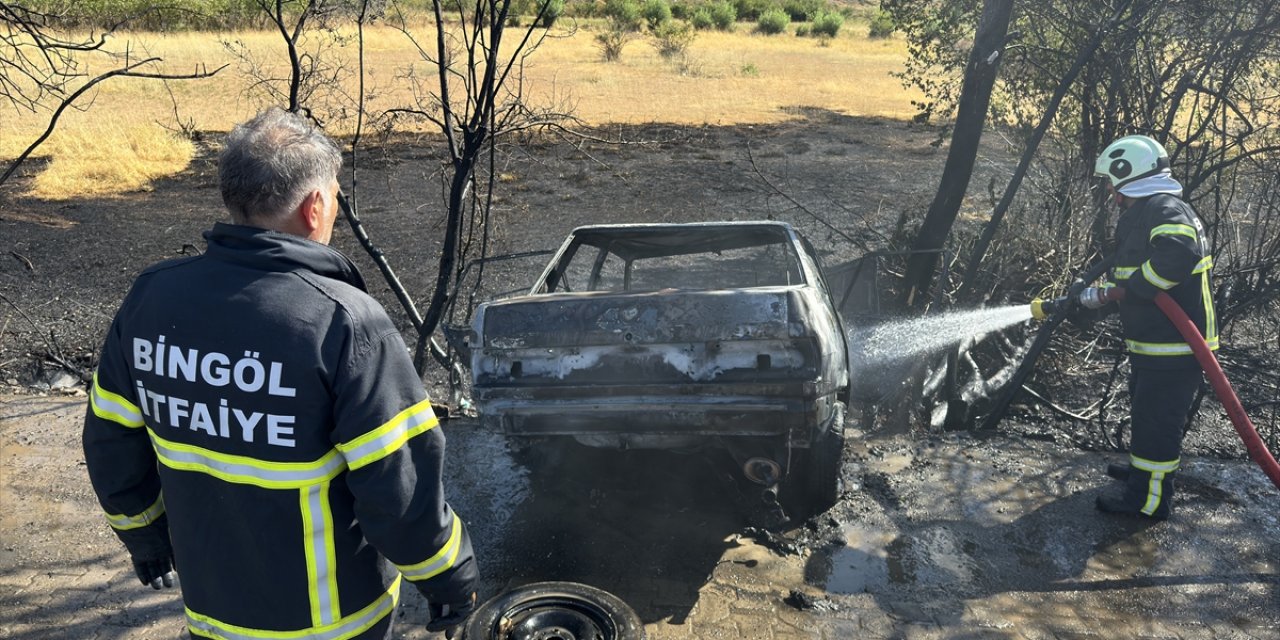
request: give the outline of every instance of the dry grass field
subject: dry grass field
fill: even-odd
[[[595,126],[613,123],[742,124],[771,123],[787,119],[796,107],[817,107],[847,114],[904,118],[913,114],[908,93],[890,73],[901,68],[906,52],[901,39],[870,40],[865,25],[851,20],[837,38],[826,42],[789,35],[765,36],[751,33],[751,25],[739,24],[735,33],[699,32],[682,64],[660,58],[650,37],[641,36],[627,45],[619,62],[603,63],[589,26],[561,21],[530,59],[526,68],[525,96],[532,104],[564,107],[586,124]],[[283,45],[277,33],[264,31],[224,33],[124,33],[113,45],[164,59],[157,68],[180,74],[204,66],[232,65],[212,79],[168,82],[126,78],[112,79],[81,101],[88,109],[66,112],[55,135],[36,153],[48,163],[32,163],[26,171],[40,170],[28,188],[28,194],[52,200],[144,190],[152,179],[184,170],[196,147],[176,132],[179,121],[203,132],[222,132],[268,103],[245,90],[253,82],[243,65],[224,43],[237,43],[273,77],[288,77]],[[420,77],[433,74],[401,31],[381,25],[368,31],[366,42],[367,87],[373,97],[371,111],[413,105],[414,93],[405,77],[412,67]],[[0,159],[16,157],[44,128],[48,114],[16,114],[10,109],[0,130]],[[328,55],[353,69],[357,49],[350,38],[345,45],[330,47]],[[350,134],[355,120],[337,113],[326,126],[337,135]],[[103,57],[87,60],[87,73],[108,69],[114,62]],[[434,40],[434,29],[424,24],[413,35],[429,46]],[[342,90],[354,94],[354,78],[349,78]]]

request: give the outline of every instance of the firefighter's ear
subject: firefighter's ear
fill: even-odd
[[[327,203],[323,193],[318,189],[310,192],[301,202],[296,213],[299,221],[307,232],[312,232],[322,227],[327,213],[326,208]]]

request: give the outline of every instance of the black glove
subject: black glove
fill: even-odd
[[[1066,293],[1066,297],[1068,300],[1068,304],[1074,307],[1079,302],[1080,296],[1087,287],[1085,282],[1080,279],[1075,279],[1068,288]]]
[[[456,628],[463,624],[476,607],[477,594],[473,591],[468,598],[460,602],[446,603],[428,602],[428,609],[430,619],[426,626],[427,630],[433,632],[445,631],[447,638],[452,638]]]
[[[150,585],[153,589],[170,588],[174,587],[176,575],[173,569],[174,565],[172,557],[161,557],[161,558],[141,560],[135,558],[132,562],[135,572],[140,581],[144,585]]]

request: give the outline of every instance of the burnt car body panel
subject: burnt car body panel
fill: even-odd
[[[812,248],[788,224],[776,222],[604,225],[575,228],[526,295],[480,305],[475,314],[470,341],[473,398],[483,424],[518,439],[568,435],[589,446],[665,448],[680,449],[712,445],[773,457],[786,469],[792,448],[808,448],[829,425],[849,386],[845,337]]]

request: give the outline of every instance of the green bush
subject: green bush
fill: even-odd
[[[761,33],[768,35],[774,35],[782,33],[787,30],[790,23],[790,18],[788,14],[780,8],[771,8],[760,15],[757,24],[756,30]]]
[[[604,6],[603,0],[569,0],[566,5],[564,15],[579,18],[595,18],[603,16]]]
[[[595,35],[595,40],[601,52],[603,60],[607,62],[614,62],[620,60],[624,46],[634,37],[634,32],[623,29],[615,22],[612,27]]]
[[[661,26],[671,21],[672,17],[671,7],[666,0],[646,0],[641,10],[641,14],[651,31],[655,31]]]
[[[882,9],[877,9],[870,22],[869,29],[869,37],[874,38],[887,38],[891,36],[897,28],[891,15],[886,11]]]
[[[712,18],[710,9],[705,6],[695,9],[689,19],[690,24],[696,29],[701,30],[709,29],[716,26]]]
[[[669,20],[652,31],[655,41],[654,45],[659,55],[665,59],[682,59],[686,56],[688,47],[696,37],[696,33],[691,25]]]
[[[735,18],[747,21],[756,21],[767,10],[774,7],[775,0],[731,0],[735,10]]]
[[[684,2],[673,2],[670,6],[672,18],[682,20],[689,20],[696,9],[689,4]]]
[[[812,33],[815,35],[835,38],[844,23],[844,16],[836,12],[821,11],[813,18],[812,29]]]
[[[792,21],[809,21],[819,14],[827,10],[828,0],[784,0],[782,8],[790,17]]]
[[[565,0],[550,0],[547,5],[540,21],[537,26],[544,28],[549,28],[553,26],[560,16],[564,15],[565,9]]]
[[[604,9],[604,14],[609,20],[612,26],[627,31],[639,31],[643,23],[640,6],[633,0],[607,0]]]
[[[728,0],[720,0],[708,6],[710,17],[716,29],[724,31],[731,31],[739,16],[735,5]]]
[[[163,3],[152,0],[30,0],[21,3],[25,8],[58,17],[58,26],[70,28],[108,28],[124,22],[130,29],[163,31],[243,28],[265,27],[264,17],[255,0],[187,0],[182,3]]]
[[[798,24],[795,30],[795,35],[798,37],[806,37],[811,35],[811,27],[807,24]]]

